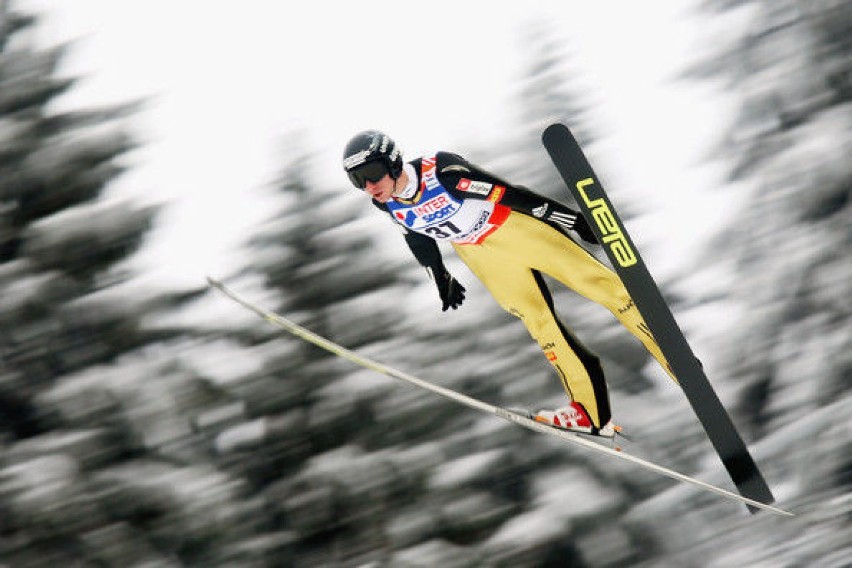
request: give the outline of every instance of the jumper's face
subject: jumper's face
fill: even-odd
[[[387,202],[392,196],[395,189],[396,180],[392,179],[389,174],[387,174],[377,182],[367,181],[364,191],[368,193],[372,198],[381,203]]]
[[[382,203],[387,202],[391,197],[395,188],[396,180],[391,177],[389,172],[385,163],[380,161],[368,162],[350,171],[348,175],[350,179],[355,187],[362,189],[374,199]]]

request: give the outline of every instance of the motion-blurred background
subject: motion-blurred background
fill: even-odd
[[[848,566],[852,561],[852,398],[850,394],[850,182],[852,178],[852,1],[724,0],[640,3],[532,2],[328,3],[0,0],[0,566],[167,567],[390,566]],[[458,313],[441,314],[436,292],[392,225],[349,186],[338,165],[342,146],[356,131],[378,127],[395,138],[410,158],[435,149],[453,150],[509,179],[566,202],[570,200],[538,140],[545,125],[562,120],[575,130],[779,501],[798,517],[750,516],[742,508],[621,463],[532,433],[359,368],[284,335],[204,287],[205,273],[342,344],[416,375],[501,405],[548,406],[565,396],[537,346],[447,250],[450,267],[470,290]],[[565,322],[605,360],[616,418],[634,436],[633,452],[727,488],[731,486],[685,399],[608,312],[558,287],[555,296]]]

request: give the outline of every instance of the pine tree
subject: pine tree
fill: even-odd
[[[55,76],[64,48],[38,50],[16,40],[16,32],[34,24],[34,20],[10,11],[5,15],[0,70],[0,283],[2,297],[0,351],[5,371],[0,388],[0,406],[12,414],[3,424],[17,439],[45,430],[32,408],[32,398],[52,385],[59,376],[114,359],[123,352],[148,340],[138,326],[141,314],[112,303],[102,292],[119,276],[110,270],[138,248],[156,211],[122,202],[106,202],[99,198],[107,185],[123,171],[118,158],[133,147],[132,139],[118,127],[118,119],[132,111],[135,104],[93,111],[51,112],[48,105],[74,84],[73,80]]]
[[[736,205],[728,222],[702,254],[690,280],[696,288],[705,287],[714,300],[700,311],[712,318],[725,317],[726,328],[720,336],[708,340],[715,347],[707,360],[715,386],[729,402],[728,407],[780,500],[799,512],[820,510],[819,518],[803,524],[752,523],[737,532],[711,528],[696,539],[693,528],[661,525],[649,516],[648,532],[659,534],[664,550],[674,541],[676,553],[703,552],[703,563],[716,565],[781,564],[832,565],[851,557],[842,496],[848,493],[850,462],[848,428],[850,401],[850,287],[849,236],[852,129],[850,38],[852,34],[852,3],[832,1],[719,0],[702,2],[703,9],[718,16],[704,21],[718,36],[702,43],[708,51],[687,76],[711,80],[738,101],[736,113],[713,157],[726,160],[732,186],[721,188]],[[713,511],[695,511],[695,526],[712,527]],[[776,543],[796,541],[795,549],[781,550]]]
[[[743,400],[754,427],[761,429],[795,408],[820,406],[848,389],[848,342],[843,340],[850,316],[844,300],[850,292],[849,264],[843,252],[848,246],[849,190],[852,174],[847,157],[852,138],[852,122],[850,80],[852,65],[849,58],[850,6],[849,2],[783,2],[749,2],[754,9],[747,30],[735,43],[720,46],[726,51],[695,69],[695,74],[726,78],[728,88],[742,95],[740,110],[720,151],[731,161],[731,180],[746,182],[752,189],[735,197],[741,202],[738,214],[713,246],[735,253],[723,261],[732,265],[737,275],[732,295],[738,299],[750,324],[734,330],[725,362],[749,387]],[[724,11],[743,3],[708,3],[708,7]]]
[[[561,122],[569,127],[584,147],[590,144],[595,138],[591,120],[590,110],[581,85],[583,77],[579,71],[574,52],[565,44],[557,29],[549,22],[535,18],[519,29],[519,37],[522,59],[515,104],[518,123],[507,149],[500,152],[504,157],[496,158],[501,166],[512,170],[513,175],[521,179],[540,193],[567,203],[572,199],[563,189],[564,184],[550,163],[541,143],[541,135],[545,128],[554,122]]]
[[[142,245],[158,210],[106,195],[106,189],[123,171],[122,156],[135,146],[125,122],[140,106],[135,103],[88,110],[59,111],[56,102],[76,81],[58,75],[65,47],[41,49],[24,33],[39,23],[36,18],[19,13],[0,1],[0,411],[0,442],[3,446],[0,479],[0,565],[41,566],[60,561],[83,565],[115,565],[141,561],[165,566],[178,554],[188,564],[228,545],[235,524],[226,520],[237,508],[233,481],[200,460],[189,466],[182,461],[206,452],[203,444],[191,448],[187,409],[202,406],[216,396],[177,362],[176,353],[163,346],[181,331],[150,326],[146,318],[162,310],[177,307],[193,293],[160,292],[137,285],[127,262]]]
[[[315,332],[356,350],[389,341],[400,328],[400,322],[386,300],[403,296],[409,287],[401,261],[385,254],[371,227],[382,219],[351,187],[324,187],[316,183],[309,146],[303,133],[289,133],[280,154],[288,157],[273,185],[275,203],[269,216],[247,240],[246,253],[251,260],[244,269],[245,274],[259,276],[263,286],[279,298],[269,306],[296,319]],[[261,416],[275,424],[290,424],[287,431],[270,432],[267,442],[291,447],[294,440],[312,440],[301,445],[300,452],[320,453],[365,435],[372,423],[369,412],[371,392],[357,393],[343,386],[355,370],[339,358],[296,339],[283,338],[264,329],[253,329],[233,337],[241,344],[254,349],[250,357],[263,359],[262,367],[241,392],[251,415]],[[269,460],[259,456],[249,464],[247,474],[259,486],[285,479],[304,464],[288,450],[268,452]],[[305,417],[312,416],[310,432]]]
[[[308,152],[298,149],[306,146],[304,135],[292,134],[282,154],[290,157],[276,183],[282,206],[251,240],[251,248],[256,249],[263,262],[262,268],[267,286],[282,291],[284,302],[279,308],[288,313],[299,311],[309,313],[317,332],[333,334],[347,328],[340,321],[347,313],[340,313],[339,306],[359,297],[394,286],[399,280],[396,264],[379,262],[376,239],[361,220],[365,212],[365,200],[348,188],[322,188],[312,184],[312,160]],[[374,337],[362,327],[355,344],[366,343],[387,336],[381,331]]]

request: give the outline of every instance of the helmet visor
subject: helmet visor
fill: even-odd
[[[390,173],[386,164],[381,160],[368,162],[347,172],[350,180],[356,188],[364,189],[368,181],[374,183],[378,182]]]

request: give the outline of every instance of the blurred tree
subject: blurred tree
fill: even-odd
[[[283,303],[279,308],[286,313],[303,312],[310,315],[310,324],[317,333],[334,335],[336,330],[346,329],[347,311],[340,309],[353,299],[385,289],[389,289],[400,282],[399,262],[382,262],[383,254],[376,251],[377,243],[370,223],[362,222],[366,201],[351,188],[317,188],[305,134],[294,132],[287,139],[281,152],[286,161],[276,186],[281,198],[281,206],[251,239],[250,247],[261,260],[259,267],[265,277],[266,286],[282,291]],[[378,310],[369,316],[372,322],[363,322],[353,337],[356,346],[387,337],[384,324],[392,323],[382,319],[388,310]]]
[[[51,112],[50,104],[75,83],[72,79],[59,78],[54,74],[65,48],[39,51],[16,39],[19,32],[34,24],[34,20],[6,9],[0,58],[0,297],[0,354],[4,368],[0,386],[0,406],[7,417],[0,426],[18,438],[32,435],[45,429],[31,407],[32,398],[54,383],[57,377],[115,359],[120,354],[151,340],[138,326],[143,313],[154,306],[128,305],[101,293],[122,277],[111,269],[137,249],[150,226],[154,210],[99,198],[107,185],[123,171],[117,158],[133,147],[130,138],[116,123],[139,105],[125,105],[93,111]]]
[[[395,259],[383,252],[374,230],[382,221],[364,198],[351,189],[318,187],[312,168],[310,147],[303,132],[290,132],[281,149],[284,165],[275,183],[273,212],[247,240],[246,250],[251,260],[244,273],[260,276],[264,287],[275,292],[280,302],[274,308],[294,318],[313,331],[355,349],[387,341],[399,330],[399,319],[391,307],[392,299],[406,294],[404,259]],[[341,387],[356,369],[332,354],[294,338],[281,338],[261,325],[233,335],[239,343],[256,348],[248,357],[262,360],[261,367],[241,382],[249,385],[239,393],[247,403],[249,416],[262,416],[273,424],[289,424],[288,431],[275,431],[266,435],[267,451],[259,453],[243,468],[258,488],[286,477],[303,465],[294,455],[302,451],[316,453],[344,444],[371,425],[369,402],[362,399],[376,396],[367,389],[360,393]],[[364,219],[365,214],[376,218]]]
[[[722,316],[725,326],[717,337],[703,339],[714,346],[707,366],[716,367],[713,378],[754,452],[779,500],[802,515],[819,510],[819,518],[803,523],[751,524],[742,530],[712,529],[694,541],[695,528],[713,526],[709,509],[670,527],[649,516],[648,528],[670,553],[700,554],[706,565],[790,564],[841,565],[849,562],[848,509],[842,499],[849,494],[850,450],[849,422],[852,367],[849,297],[852,292],[852,264],[849,257],[850,186],[852,182],[852,104],[850,100],[852,5],[848,0],[709,0],[700,2],[710,36],[700,41],[704,56],[685,75],[691,79],[712,80],[735,98],[737,111],[715,153],[728,163],[732,186],[721,188],[728,199],[737,201],[730,218],[701,255],[701,264],[689,268],[691,290],[701,290],[713,300],[692,314],[713,321]],[[796,541],[794,549],[781,551],[775,544]]]
[[[731,330],[723,364],[746,386],[740,401],[753,426],[759,430],[785,420],[789,412],[816,409],[850,388],[849,296],[852,291],[852,265],[849,261],[849,235],[852,133],[852,3],[845,1],[784,1],[707,1],[704,8],[724,14],[727,22],[742,22],[743,33],[726,42],[714,42],[715,50],[690,72],[693,77],[723,77],[726,87],[742,96],[739,111],[719,151],[731,162],[731,180],[747,182],[750,189],[731,196],[739,201],[737,214],[712,246],[714,250],[730,252],[717,258],[716,264],[732,265],[736,275],[727,293],[744,311],[743,325]]]
[[[574,54],[564,42],[563,36],[551,22],[535,18],[519,29],[522,61],[517,100],[520,142],[516,158],[517,174],[526,179],[541,193],[564,202],[572,200],[570,194],[564,190],[564,183],[553,167],[541,167],[542,159],[534,159],[538,155],[548,158],[542,147],[541,136],[546,127],[553,123],[559,122],[568,126],[585,149],[595,138],[590,119],[590,104]]]
[[[190,559],[223,544],[231,523],[217,524],[238,509],[232,506],[237,486],[207,466],[184,471],[175,461],[193,454],[174,441],[189,430],[185,409],[203,404],[213,395],[158,345],[183,331],[149,326],[146,318],[159,311],[176,307],[199,291],[161,291],[137,283],[127,263],[150,231],[157,210],[107,195],[107,188],[125,170],[120,159],[135,146],[123,120],[138,110],[140,104],[125,104],[97,109],[62,111],[59,99],[76,81],[57,75],[66,48],[40,49],[27,32],[38,24],[37,18],[19,13],[0,0],[0,446],[0,565],[45,566],[58,560],[86,565],[114,565],[138,561],[167,566],[176,553]],[[202,504],[196,490],[208,491]],[[200,513],[208,505],[216,514]]]

